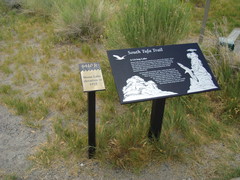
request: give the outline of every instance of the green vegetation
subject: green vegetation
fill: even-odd
[[[182,3],[177,0],[171,0],[167,1],[163,0],[154,0],[150,1],[146,0],[135,0],[131,1],[127,0],[120,3],[120,9],[116,18],[114,18],[109,26],[108,33],[108,43],[111,48],[130,47],[139,47],[170,44],[174,43],[182,38],[187,32],[189,24],[190,13],[190,9],[186,3]]]
[[[109,48],[132,47],[160,45],[174,43],[186,34],[187,20],[191,19],[190,33],[201,27],[198,23],[202,21],[203,9],[192,4],[191,8],[196,8],[191,11],[184,1],[150,1],[145,0],[125,1],[82,1],[67,0],[60,4],[56,1],[43,1],[39,4],[35,1],[23,1],[24,13],[9,9],[0,1],[0,74],[1,78],[0,87],[0,102],[25,119],[26,124],[32,127],[40,127],[49,118],[53,123],[54,135],[48,138],[48,142],[40,148],[39,152],[30,157],[33,161],[42,166],[50,166],[58,159],[70,160],[77,159],[83,159],[87,157],[87,118],[86,95],[82,92],[78,68],[78,63],[100,61],[107,91],[97,93],[98,102],[97,107],[97,151],[96,158],[107,164],[135,171],[139,170],[154,160],[161,163],[166,160],[181,161],[187,161],[189,157],[193,158],[202,152],[201,147],[216,143],[223,142],[228,150],[239,155],[240,140],[238,132],[240,125],[240,93],[240,77],[239,70],[232,68],[230,62],[236,61],[237,57],[226,49],[215,46],[209,47],[202,46],[222,90],[218,91],[168,99],[163,124],[163,128],[160,141],[150,142],[147,137],[151,107],[151,102],[146,102],[120,106],[109,64],[105,52],[105,48],[102,42],[108,42]],[[208,30],[211,30],[221,8],[213,2],[208,26]],[[239,14],[239,4],[234,0],[221,0],[221,4],[230,4],[225,6],[230,8],[223,11]],[[223,174],[216,172],[215,176],[224,178],[239,176],[239,169],[232,169],[228,172],[224,171]],[[231,28],[240,24],[238,19],[231,19],[230,14],[226,13]],[[41,11],[47,3],[51,3],[45,13]],[[25,13],[25,8],[31,10],[35,13]],[[30,2],[40,10],[30,7]],[[198,3],[203,1],[191,1],[191,3]],[[225,27],[219,26],[219,30]],[[235,64],[238,68],[240,64]]]
[[[56,31],[60,37],[66,40],[68,39],[72,40],[76,39],[80,39],[82,41],[95,41],[99,39],[103,35],[104,31],[104,26],[106,15],[104,8],[104,0],[45,0],[41,1],[33,0],[23,0],[22,5],[26,12],[50,18],[54,25]]]
[[[26,8],[28,13],[41,15],[42,16],[48,17],[52,15],[53,7],[55,2],[57,2],[57,0],[43,0],[39,1],[35,0],[24,0],[20,1],[22,5]]]
[[[3,0],[1,0],[0,3],[0,10],[1,14],[6,13],[8,10],[8,8],[6,4]]]
[[[207,26],[208,30],[215,31],[215,25],[220,23],[222,25],[218,29],[219,32],[223,33],[224,29],[226,29],[226,25],[227,27],[227,32],[224,33],[229,33],[233,30],[232,29],[240,26],[240,19],[235,17],[237,17],[240,15],[240,4],[238,0],[228,0],[230,1],[224,0],[211,0],[210,3],[210,8],[208,16]],[[190,0],[193,4],[195,7],[191,24],[192,26],[192,31],[198,33],[199,33],[204,13],[204,7],[206,0]],[[224,34],[225,36],[228,34]],[[222,22],[225,21],[224,23]]]
[[[45,103],[40,97],[36,98],[25,98],[17,96],[22,93],[21,91],[13,90],[11,86],[9,85],[1,85],[0,88],[0,98],[1,102],[5,104],[14,110],[17,115],[20,115],[25,116],[25,123],[30,126],[32,127],[36,127],[36,128],[40,127],[40,124],[38,124],[38,121],[44,119],[47,115],[49,112],[48,108],[47,108]]]
[[[55,16],[54,23],[58,32],[61,34],[65,35],[67,37],[75,39],[77,38],[83,41],[95,41],[99,39],[103,34],[104,30],[104,23],[106,15],[104,9],[104,1],[102,0],[68,0],[56,4],[57,15]]]
[[[222,108],[220,114],[221,121],[225,124],[240,125],[240,106],[239,101],[240,93],[238,90],[240,87],[240,74],[238,69],[232,68],[229,64],[229,62],[237,62],[237,58],[234,54],[230,53],[229,53],[227,49],[223,48],[224,49],[219,49],[219,53],[217,53],[221,56],[217,59],[217,63],[215,63],[213,68],[217,77],[218,77],[218,81],[222,89],[221,91],[217,92],[217,95],[218,99],[214,98],[221,103]],[[211,61],[214,62],[214,60]]]
[[[227,167],[227,169],[225,166],[221,166],[217,172],[217,174],[220,176],[216,178],[213,178],[213,180],[228,180],[233,178],[240,177],[240,167],[236,168],[231,168]]]
[[[3,180],[17,180],[19,178],[17,176],[13,175],[7,175],[3,177]],[[0,177],[1,177],[1,176],[0,175]]]
[[[224,1],[226,0],[219,0],[218,2],[217,0],[215,4],[214,1],[211,5],[211,10],[209,14],[209,18],[208,25],[209,27],[213,27],[213,24],[217,22],[220,22],[224,19],[222,18],[226,18],[228,27],[228,32],[226,33],[230,33],[231,32],[233,28],[240,27],[240,19],[235,17],[240,16],[240,4],[238,0]]]

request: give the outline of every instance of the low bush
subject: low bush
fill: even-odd
[[[69,38],[74,39],[78,38],[82,41],[94,41],[99,39],[103,33],[104,29],[104,21],[106,16],[104,10],[104,0],[67,0],[61,3],[56,3],[56,7],[57,13],[54,20],[56,30],[59,34]]]
[[[0,0],[0,12],[1,14],[5,12],[6,12],[7,8],[7,5],[5,1],[4,0]]]
[[[40,0],[42,1],[34,0],[22,0],[22,3],[23,7],[27,12],[36,14],[44,16],[51,16],[53,11],[53,9],[52,11],[54,5],[57,0]]]
[[[113,48],[150,46],[171,44],[182,38],[186,33],[188,29],[189,20],[190,16],[190,9],[186,3],[183,3],[178,0],[135,0],[131,1],[127,0],[123,0],[120,4],[120,9],[115,18],[114,17],[109,25],[107,34],[108,38],[108,45]]]

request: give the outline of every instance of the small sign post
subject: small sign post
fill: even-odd
[[[89,147],[88,151],[89,159],[90,159],[94,156],[96,148],[96,115],[95,111],[96,105],[96,97],[95,99],[96,94],[95,91],[90,91],[92,92],[88,92],[88,143]]]
[[[157,99],[152,101],[151,119],[150,120],[150,127],[148,135],[149,140],[150,139],[159,139],[159,137],[161,133],[163,119],[165,103],[165,98],[161,99]]]
[[[89,147],[88,152],[89,159],[93,158],[95,154],[96,146],[96,91],[106,90],[105,89],[102,73],[99,63],[83,63],[79,65],[83,89],[84,92],[88,92],[88,143]]]
[[[150,129],[148,135],[149,139],[158,139],[161,132],[162,122],[166,98],[204,92],[216,90],[220,89],[218,84],[214,77],[212,72],[200,48],[197,43],[192,43],[188,44],[184,44],[136,48],[113,50],[107,51],[115,83],[121,104],[133,103],[152,100],[152,109],[150,123]]]

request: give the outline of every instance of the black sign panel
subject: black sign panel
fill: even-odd
[[[197,43],[189,44],[174,45],[127,49],[113,50],[107,51],[108,57],[111,65],[112,71],[119,96],[121,104],[136,102],[183,95],[220,89],[208,65],[204,56]]]

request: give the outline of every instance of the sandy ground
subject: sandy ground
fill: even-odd
[[[31,166],[31,162],[26,159],[33,152],[35,147],[46,141],[46,127],[41,130],[34,130],[29,128],[22,124],[22,118],[18,116],[13,115],[6,107],[0,106],[0,163],[0,172],[10,174],[22,174]]]

